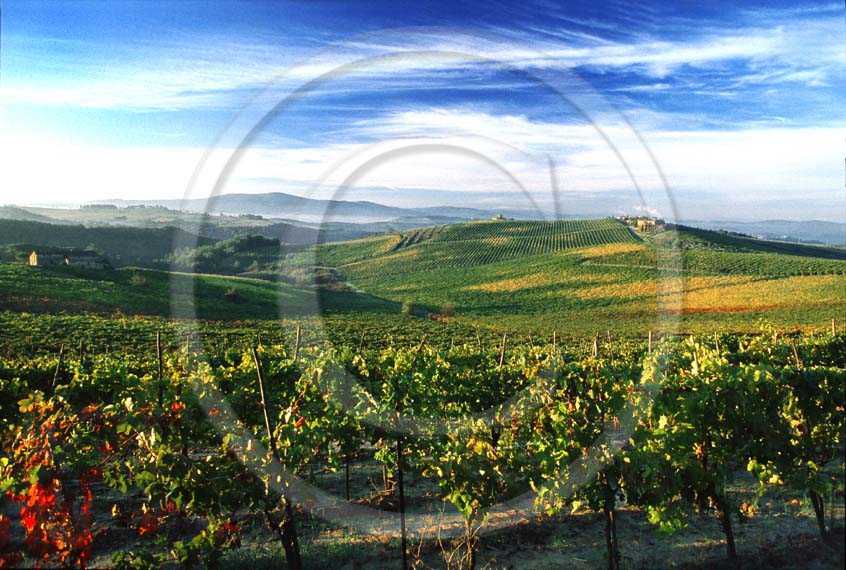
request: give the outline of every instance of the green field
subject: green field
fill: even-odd
[[[326,313],[357,311],[398,314],[399,304],[361,293],[310,289],[266,280],[227,276],[177,273],[137,268],[108,269],[100,270],[76,268],[33,268],[22,264],[0,263],[0,307],[7,310],[47,313],[109,313],[118,312],[130,315],[180,316],[217,320],[257,319],[273,320],[282,315],[308,315],[322,311]]]
[[[156,568],[160,567],[381,569],[400,567],[402,549],[397,511],[403,503],[407,519],[409,557],[421,568],[454,568],[443,561],[472,550],[479,568],[601,568],[614,553],[623,568],[687,569],[698,568],[841,568],[843,563],[843,334],[786,335],[769,328],[754,336],[712,335],[659,341],[654,344],[600,340],[594,348],[558,339],[514,340],[498,347],[486,330],[478,340],[450,325],[403,317],[394,320],[428,340],[406,339],[389,348],[358,346],[356,335],[327,344],[312,319],[262,323],[205,322],[195,331],[163,318],[30,315],[0,311],[5,351],[0,356],[0,473],[6,493],[0,494],[0,560],[13,566]],[[270,455],[291,473],[291,493],[283,494],[259,461],[271,441],[279,442]],[[593,447],[613,459],[585,481],[578,466]],[[630,415],[635,421],[627,435],[633,444],[611,452],[619,422]],[[407,434],[396,412],[421,419]],[[464,342],[444,344],[435,327],[451,332]],[[295,528],[299,539],[293,550],[282,547]],[[292,338],[297,324],[305,329],[301,344]],[[162,359],[157,354],[156,332],[162,332]],[[701,453],[703,437],[709,442],[707,463]],[[344,517],[349,506],[365,516]],[[643,383],[656,392],[646,401]]]
[[[613,219],[546,222],[490,221],[429,228],[407,233],[321,246],[314,253],[317,264],[333,267],[357,288],[392,301],[414,303],[437,314],[446,303],[453,306],[459,320],[543,334],[553,330],[576,335],[608,330],[633,334],[651,329],[680,332],[726,329],[751,332],[761,319],[803,328],[823,326],[846,312],[846,263],[840,250],[761,241],[690,229],[642,236]]]
[[[138,269],[102,270],[34,269],[18,264],[0,265],[0,306],[14,311],[123,313],[147,315],[190,315],[193,308],[199,318],[217,320],[246,319],[272,321],[282,315],[361,315],[376,330],[397,320],[403,303],[414,305],[409,312],[418,317],[451,312],[450,320],[471,328],[497,329],[537,336],[589,337],[598,332],[643,338],[647,331],[678,333],[724,330],[752,333],[763,319],[782,326],[809,330],[829,326],[832,318],[840,320],[846,311],[846,263],[837,249],[767,242],[689,228],[644,235],[611,218],[595,220],[533,221],[490,221],[440,226],[312,247],[273,260],[274,245],[259,252],[217,246],[196,251],[214,253],[214,267],[226,267],[229,272],[256,259],[264,269],[250,274],[263,279],[187,274]],[[308,281],[320,275],[332,277],[330,285],[315,286]],[[303,285],[275,281],[277,277]]]
[[[842,568],[843,504],[843,350],[842,318],[846,308],[846,263],[838,250],[766,242],[689,228],[642,234],[611,218],[549,222],[494,221],[438,226],[307,248],[282,248],[278,242],[249,236],[179,253],[183,273],[132,267],[97,269],[0,263],[0,411],[4,448],[0,464],[6,492],[0,498],[0,561],[135,568],[204,565],[222,568],[269,567],[350,568],[399,567],[400,527],[390,518],[403,506],[410,519],[408,551],[418,568],[457,567],[444,561],[472,550],[480,568],[603,568],[614,552],[625,568]],[[241,425],[283,465],[295,480],[328,495],[323,501],[268,489],[261,470],[249,470],[251,446],[239,447]],[[563,486],[601,433],[611,442],[631,406],[638,407],[630,439],[609,464],[571,492]],[[346,504],[374,512],[368,529],[325,514]],[[538,494],[525,514],[506,502],[530,492]],[[403,436],[399,411],[423,419],[418,428]],[[285,548],[293,527],[300,534],[297,549]],[[652,399],[642,399],[642,383],[653,385]]]

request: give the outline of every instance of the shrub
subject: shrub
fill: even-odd
[[[134,287],[143,287],[147,285],[147,280],[145,276],[140,273],[136,272],[131,275],[129,281],[130,285]]]
[[[403,315],[412,315],[416,312],[416,307],[414,303],[410,301],[405,301],[402,306],[401,311]]]
[[[230,287],[225,291],[224,296],[227,300],[231,301],[235,301],[240,299],[240,295],[238,289],[235,287]]]
[[[454,303],[450,302],[445,302],[441,308],[441,315],[448,317],[454,316],[455,312],[455,307]]]

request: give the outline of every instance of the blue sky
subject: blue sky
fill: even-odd
[[[453,204],[524,208],[534,201],[548,214],[554,204],[551,177],[556,180],[560,212],[582,215],[641,211],[673,215],[665,183],[682,219],[845,219],[844,163],[846,50],[843,4],[788,2],[527,2],[460,3],[340,2],[9,2],[3,3],[0,45],[0,142],[5,160],[0,177],[4,203],[66,203],[108,198],[175,198],[221,192],[277,191],[404,204]],[[243,149],[225,180],[217,178],[236,147]],[[188,184],[207,150],[213,150],[193,186]]]

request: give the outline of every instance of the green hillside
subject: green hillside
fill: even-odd
[[[5,264],[0,271],[0,308],[18,311],[107,313],[119,310],[127,314],[177,315],[194,301],[200,319],[272,319],[282,314],[368,313],[387,322],[397,318],[404,303],[413,315],[454,314],[453,321],[464,325],[500,328],[542,335],[554,330],[576,336],[609,330],[624,334],[641,334],[646,330],[683,331],[756,330],[760,318],[791,327],[817,328],[846,313],[846,261],[834,259],[830,249],[768,242],[701,230],[674,230],[642,235],[615,219],[549,221],[496,220],[432,227],[308,248],[284,255],[276,241],[256,237],[231,240],[180,255],[185,267],[208,273],[232,273],[246,270],[267,280],[217,275],[196,275],[132,269],[104,270],[32,269],[19,264]],[[173,284],[181,292],[173,296]]]
[[[214,240],[196,236],[175,227],[155,228],[125,227],[87,227],[80,225],[64,225],[31,221],[0,219],[0,244],[18,244],[20,250],[26,251],[41,246],[85,248],[91,245],[108,256],[114,266],[137,265],[150,265],[160,260],[173,251],[175,243],[191,243],[199,246],[211,244]]]
[[[840,260],[846,260],[846,251],[836,248],[765,240],[761,240],[733,233],[702,229],[685,226],[676,226],[675,229],[657,234],[654,238],[657,244],[665,246],[673,245],[686,250],[700,250],[763,253],[770,253]]]
[[[0,309],[44,313],[111,313],[116,311],[128,314],[170,316],[190,315],[193,309],[199,319],[224,320],[256,319],[272,320],[281,315],[299,315],[353,311],[398,314],[400,305],[362,294],[346,291],[317,290],[263,280],[213,275],[196,275],[135,268],[97,270],[76,268],[32,268],[22,264],[0,263]]]
[[[438,313],[448,304],[460,320],[526,330],[630,330],[669,327],[685,330],[707,330],[717,326],[751,331],[761,318],[796,326],[821,326],[846,311],[846,262],[833,258],[831,249],[780,244],[704,231],[673,231],[641,236],[614,219],[545,222],[491,221],[433,227],[394,235],[321,246],[313,253],[318,265],[331,267],[357,289],[397,302],[413,302],[420,311]]]
[[[392,236],[324,246],[318,249],[316,257],[320,265],[342,266],[354,273],[375,268],[415,272],[422,269],[459,268],[492,263],[529,256],[553,253],[570,249],[614,243],[636,243],[641,240],[629,229],[612,218],[595,220],[525,221],[482,221],[425,228]],[[355,263],[361,264],[361,270],[350,266]]]

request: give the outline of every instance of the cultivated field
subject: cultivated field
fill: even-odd
[[[213,268],[257,267],[238,276],[171,272],[148,268],[88,269],[0,264],[0,482],[0,564],[145,568],[168,566],[327,568],[598,568],[839,568],[843,565],[844,465],[846,262],[837,250],[779,244],[685,228],[641,234],[613,219],[550,222],[490,221],[435,227],[313,247],[284,249],[278,262],[266,240],[238,239],[179,254],[183,265],[201,258]]]

